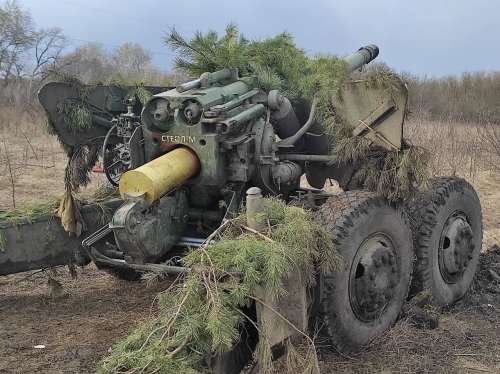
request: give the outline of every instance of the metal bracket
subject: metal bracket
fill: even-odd
[[[102,227],[91,235],[86,238],[82,241],[82,245],[87,251],[91,248],[93,244],[97,243],[98,241],[102,239],[113,231],[109,226],[109,223]]]
[[[364,131],[368,130],[370,132],[366,135],[370,139],[376,138],[386,143],[389,147],[398,150],[400,149],[386,138],[379,132],[374,128],[379,122],[381,118],[387,115],[396,111],[397,107],[393,99],[389,98],[388,100],[384,102],[371,113],[368,117],[363,120],[359,120],[359,124],[353,131],[353,135],[357,136],[361,135]]]

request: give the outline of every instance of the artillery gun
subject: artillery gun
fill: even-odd
[[[149,88],[154,94],[143,106],[117,87],[99,86],[90,89],[86,99],[93,108],[91,127],[83,132],[69,131],[60,104],[79,95],[70,83],[50,83],[42,88],[39,97],[62,142],[72,146],[98,141],[103,144],[104,167],[110,182],[119,185],[120,198],[105,203],[113,213],[109,222],[99,228],[98,211],[92,206],[81,209],[87,225],[85,240],[69,237],[52,221],[41,220],[32,226],[4,227],[7,246],[0,254],[0,275],[71,262],[84,265],[91,261],[129,279],[145,271],[179,274],[189,270],[172,260],[186,249],[200,246],[227,216],[240,210],[249,187],[257,187],[265,195],[278,196],[287,201],[298,201],[314,211],[317,218],[330,231],[336,247],[345,260],[343,270],[321,275],[314,291],[317,314],[333,344],[340,350],[351,351],[367,344],[395,322],[411,288],[411,294],[429,288],[437,304],[449,305],[466,293],[476,269],[482,238],[481,208],[476,193],[466,181],[458,178],[434,179],[428,191],[398,205],[370,192],[352,189],[338,194],[321,190],[327,179],[343,180],[356,171],[354,166],[337,161],[329,152],[329,141],[323,124],[315,119],[315,104],[293,103],[278,91],[266,92],[259,88],[256,76],[242,76],[233,68],[203,74],[197,79],[172,88]],[[380,147],[391,150],[401,149],[408,90],[402,82],[391,92],[347,81],[341,99],[336,108],[351,127],[354,136],[367,137]],[[378,47],[369,44],[344,59],[349,71],[354,72],[378,57]],[[39,239],[40,248],[31,248],[37,233],[41,237],[50,231],[50,238]],[[301,187],[301,178],[304,174],[311,188]]]

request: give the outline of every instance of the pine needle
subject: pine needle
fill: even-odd
[[[175,66],[191,76],[228,67],[239,69],[240,75],[256,75],[259,88],[265,91],[279,89],[294,102],[317,100],[316,119],[322,123],[329,138],[330,150],[340,163],[357,164],[359,170],[353,178],[359,188],[369,189],[393,201],[404,199],[418,190],[425,189],[427,182],[427,157],[422,149],[409,146],[397,151],[382,150],[365,137],[353,136],[352,129],[338,116],[332,102],[333,97],[341,98],[344,85],[349,77],[347,67],[344,61],[334,56],[324,55],[308,57],[303,50],[296,46],[291,35],[287,33],[257,41],[250,41],[231,23],[222,37],[212,30],[206,33],[197,32],[190,41],[184,38],[173,29],[165,41],[178,55]],[[378,65],[361,74],[355,73],[354,79],[365,84],[367,88],[381,88],[389,94],[396,94],[401,84],[401,79],[391,69]]]
[[[298,207],[290,206],[276,199],[265,199],[265,219],[271,225],[270,236],[258,235],[244,228],[245,216],[241,215],[228,222],[220,240],[192,251],[183,260],[191,269],[184,282],[158,295],[160,314],[153,320],[133,331],[126,340],[117,344],[110,355],[101,362],[97,373],[132,372],[154,373],[160,366],[163,374],[175,373],[183,365],[185,372],[198,372],[203,370],[202,359],[216,352],[228,352],[240,340],[240,330],[246,321],[253,321],[241,311],[253,303],[257,289],[263,289],[276,298],[286,295],[283,283],[289,274],[300,272],[310,285],[314,280],[310,275],[314,274],[313,263],[333,269],[339,269],[340,260],[326,231],[315,223],[310,213]],[[261,368],[266,372],[273,366],[264,326],[258,326],[260,341],[257,353]],[[149,363],[145,370],[143,363]],[[330,252],[323,257],[322,252]]]

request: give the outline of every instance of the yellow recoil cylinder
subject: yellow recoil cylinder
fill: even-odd
[[[127,195],[133,197],[139,196],[145,193],[145,198],[148,203],[153,202],[173,189],[185,182],[198,173],[200,166],[197,156],[189,149],[185,147],[181,147],[173,150],[133,170],[128,171],[122,175],[119,184],[119,189],[122,199]]]

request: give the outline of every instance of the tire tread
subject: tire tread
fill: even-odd
[[[448,198],[455,192],[461,193],[467,190],[474,191],[474,188],[465,179],[456,177],[438,177],[431,180],[430,186],[428,190],[412,199],[407,205],[408,212],[411,218],[410,223],[413,235],[414,248],[417,259],[414,269],[414,275],[410,293],[415,294],[423,290],[431,287],[432,273],[432,269],[428,265],[434,250],[430,242],[431,235],[433,231],[438,223],[436,217],[440,208],[446,204]],[[482,213],[479,218],[482,226]]]
[[[335,245],[340,246],[344,240],[348,238],[350,228],[354,227],[357,220],[364,215],[368,214],[370,210],[379,208],[385,204],[390,204],[382,197],[378,196],[372,192],[361,190],[354,190],[341,193],[331,197],[324,203],[316,214],[317,220],[322,223],[331,235],[332,240]],[[334,294],[336,285],[332,277],[324,275],[319,297],[319,316],[323,324],[323,327],[330,341],[337,350],[343,352],[357,351],[360,347],[353,347],[338,332],[336,328],[336,315],[331,311],[336,309],[330,305]],[[402,221],[410,228],[407,212],[403,209],[398,208]],[[405,300],[409,291],[412,276],[410,273],[410,280],[406,291]],[[408,230],[408,242],[412,244],[411,230]]]

